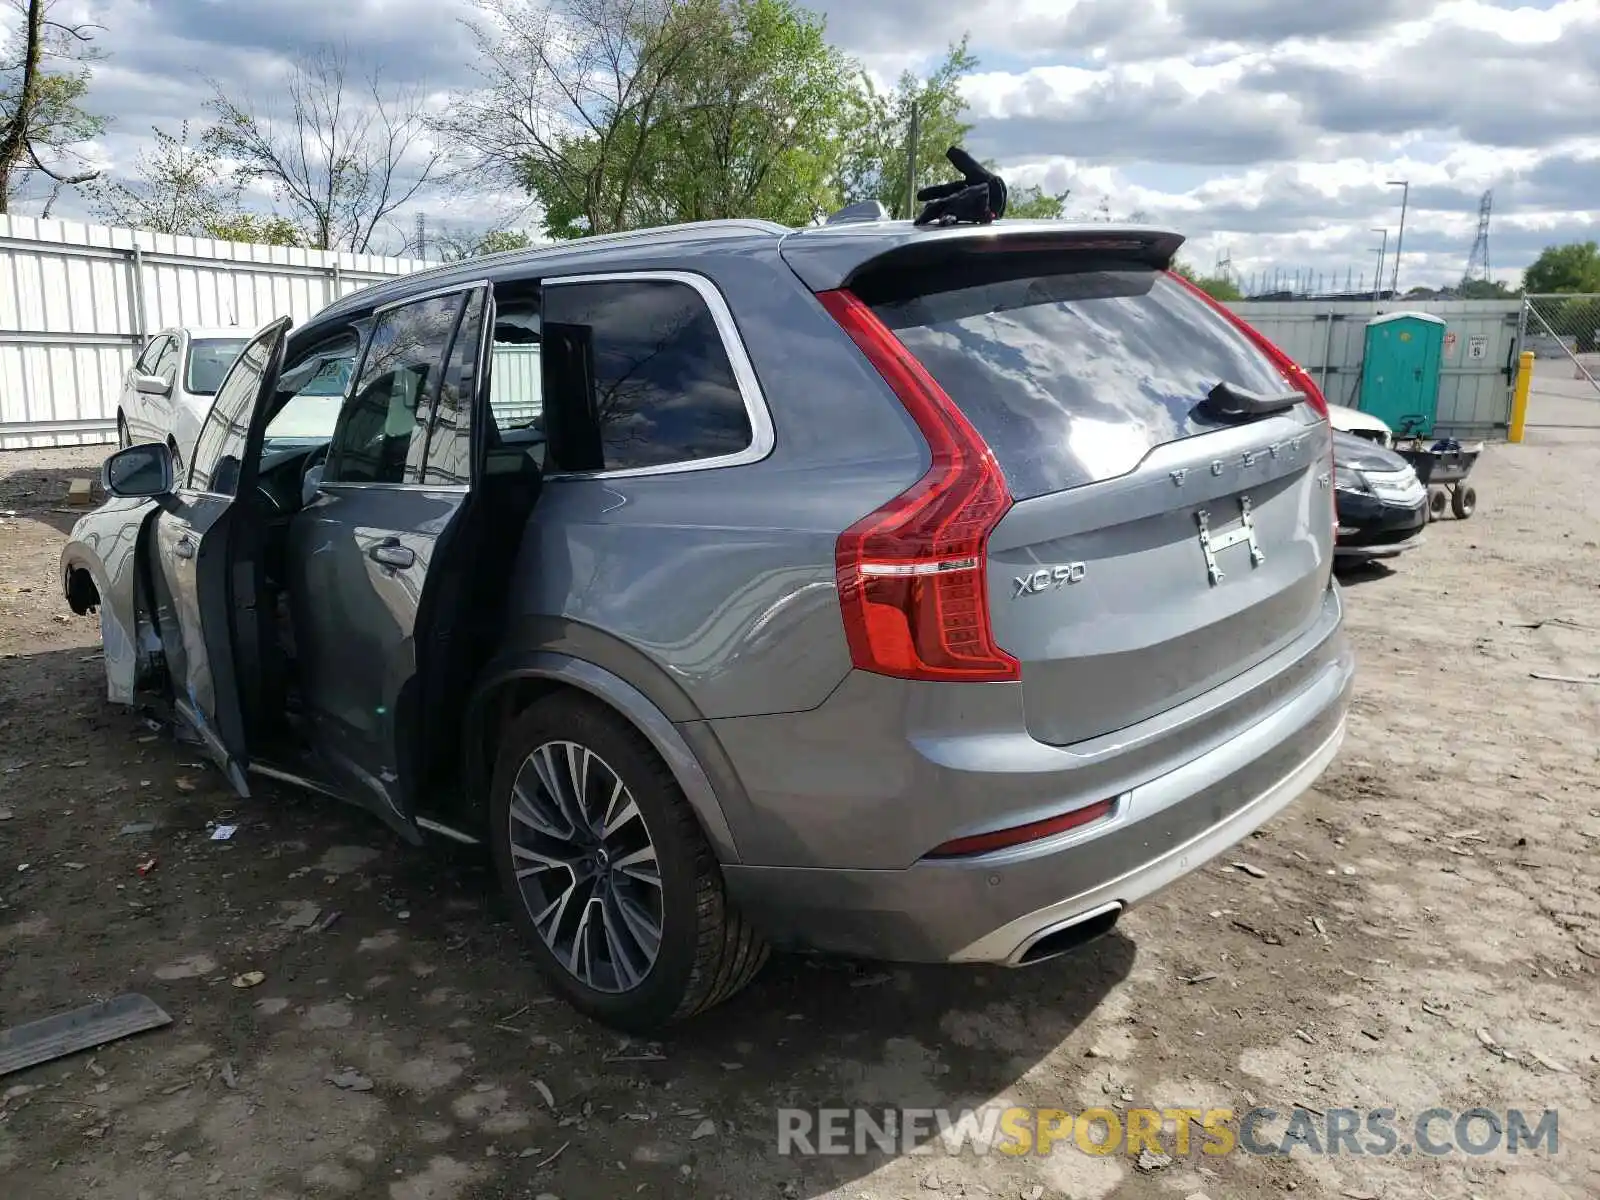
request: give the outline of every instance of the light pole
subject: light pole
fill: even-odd
[[[1389,180],[1387,186],[1399,186],[1403,187],[1402,209],[1397,237],[1396,253],[1394,257],[1392,290],[1398,297],[1398,276],[1403,248],[1403,239],[1409,196],[1409,180]]]
[[[1377,269],[1375,274],[1374,299],[1378,299],[1381,295],[1383,272],[1386,255],[1387,237],[1387,228],[1374,227],[1369,231],[1381,233],[1382,239],[1378,253]]]

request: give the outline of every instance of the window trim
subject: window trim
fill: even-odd
[[[366,325],[359,339],[348,388],[342,399],[340,416],[343,417],[343,406],[352,400],[371,349],[371,335],[384,315],[394,310],[452,295],[464,296],[477,288],[486,288],[492,300],[492,283],[486,278],[467,283],[438,287],[397,299],[375,307],[359,320]],[[318,481],[319,490],[398,490],[455,494],[468,492],[471,485],[428,485],[419,481]],[[444,365],[448,366],[465,311],[464,299],[458,309],[450,340],[446,348]],[[431,439],[434,413],[430,410],[424,448]],[[330,434],[330,453],[333,438]]]
[[[542,294],[562,285],[643,281],[670,282],[688,285],[698,293],[713,318],[741,396],[751,431],[751,441],[744,449],[728,454],[641,467],[545,473],[544,480],[641,478],[754,464],[769,457],[775,445],[775,432],[769,408],[729,306],[717,286],[705,275],[686,271],[642,269],[543,277],[538,281]]]

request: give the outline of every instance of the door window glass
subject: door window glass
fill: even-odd
[[[177,371],[177,361],[178,339],[169,337],[151,368],[150,374],[165,378],[169,384],[175,380]]]
[[[497,297],[492,345],[487,412],[489,419],[488,441],[491,449],[521,449],[536,466],[544,466],[544,440],[540,332],[540,315],[537,301],[513,299],[502,304]]]
[[[389,310],[377,317],[352,395],[341,412],[331,445],[324,483],[417,483],[426,445],[427,427],[463,298],[462,293],[422,300]]]
[[[466,486],[471,480],[471,413],[476,390],[486,292],[481,289],[470,294],[451,352],[448,367],[444,373],[429,435],[421,483],[433,487]]]
[[[281,372],[277,383],[274,413],[264,433],[267,448],[297,443],[329,443],[335,429],[359,348],[359,338],[352,330],[315,347]]]
[[[614,470],[668,465],[734,454],[752,444],[752,427],[722,336],[702,294],[685,282],[651,279],[620,279],[546,286],[543,299],[542,352],[544,412],[550,468],[559,471]]]
[[[247,346],[221,384],[196,443],[190,477],[190,487],[196,490],[229,496],[235,495],[248,430],[255,408],[273,337],[269,335],[254,340]]]
[[[136,372],[143,374],[152,374],[156,363],[162,352],[170,344],[171,338],[163,336],[158,336],[146,344],[135,365]]]

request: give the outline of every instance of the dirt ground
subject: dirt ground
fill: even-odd
[[[1163,893],[1082,954],[1020,972],[892,967],[780,958],[737,1000],[657,1044],[628,1044],[550,1000],[517,944],[484,866],[470,854],[409,850],[362,812],[279,789],[239,802],[187,751],[105,701],[96,622],[68,616],[55,576],[68,478],[94,470],[95,449],[0,454],[0,1026],[131,990],[146,993],[175,1018],[171,1026],[0,1080],[0,1193],[20,1198],[369,1197],[375,1200],[988,1196],[1035,1200],[1182,1197],[1550,1198],[1600,1196],[1600,687],[1535,679],[1529,673],[1600,676],[1600,431],[1538,430],[1528,446],[1491,448],[1478,473],[1479,515],[1435,525],[1418,553],[1347,581],[1349,622],[1362,664],[1348,743],[1319,786],[1245,845]],[[1054,1107],[1396,1107],[1402,1126],[1426,1107],[1559,1110],[1559,1151],[1487,1156],[1179,1156],[1169,1163],[1059,1148],[1052,1155],[780,1157],[775,1112],[780,1106],[969,1106],[997,1101]],[[239,824],[231,841],[208,840],[214,822]],[[253,970],[266,978],[250,989],[230,981]]]

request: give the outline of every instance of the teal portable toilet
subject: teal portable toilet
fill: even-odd
[[[1402,311],[1376,317],[1368,322],[1365,332],[1365,350],[1357,408],[1386,422],[1398,436],[1430,436],[1435,425],[1446,320],[1429,313]]]

